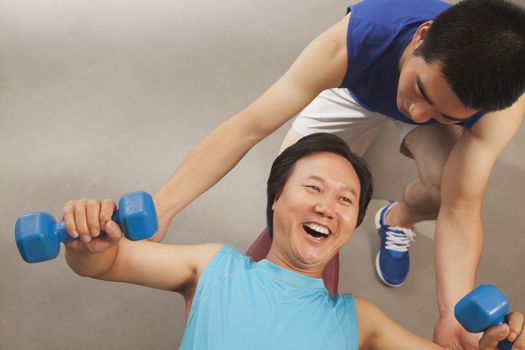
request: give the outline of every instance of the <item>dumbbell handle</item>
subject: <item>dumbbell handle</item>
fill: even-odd
[[[505,339],[499,343],[498,346],[500,350],[511,350],[512,348],[513,343],[512,343],[506,339]],[[500,325],[505,324],[504,322],[497,324]]]
[[[62,221],[56,223],[55,228],[55,235],[58,237],[59,241],[65,243],[70,241],[79,240],[81,236],[78,236],[75,238],[69,235],[65,226],[65,223]],[[116,222],[120,227],[120,220],[118,210],[115,210],[111,218],[114,222]],[[105,235],[105,232],[101,230],[99,235],[97,238],[102,236]]]

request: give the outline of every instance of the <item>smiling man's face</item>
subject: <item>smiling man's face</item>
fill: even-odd
[[[273,219],[273,241],[271,250],[268,257],[270,261],[280,265],[313,277],[320,277],[325,266],[330,260],[351,237],[356,226],[359,210],[360,181],[351,163],[343,157],[334,153],[320,152],[303,158],[297,161],[282,191],[276,198],[273,205],[274,214]]]

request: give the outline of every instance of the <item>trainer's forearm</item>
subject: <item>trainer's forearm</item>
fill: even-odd
[[[470,208],[465,210],[442,207],[440,211],[436,225],[435,242],[435,257],[437,300],[440,316],[453,314],[454,307],[458,300],[472,290],[475,286],[476,274],[483,244],[483,227],[480,210]]]
[[[154,196],[155,203],[159,217],[159,221],[164,223],[169,222],[171,218],[192,202],[196,198],[215,184],[234,167],[251,148],[262,138],[267,135],[258,135],[250,129],[247,120],[243,120],[243,112],[226,121],[214,130],[194,148],[171,177]],[[162,237],[157,236],[154,240],[159,241]]]
[[[75,249],[70,249],[66,247],[65,256],[66,261],[70,268],[76,273],[81,276],[87,277],[98,278],[111,269],[114,262],[118,255],[118,245],[117,245],[99,254],[93,254]]]
[[[233,168],[254,144],[241,139],[246,136],[236,135],[232,118],[215,129],[198,144],[187,156],[172,176],[160,189],[155,195],[155,203],[159,206],[158,210],[171,217],[175,215],[201,194],[211,187]]]

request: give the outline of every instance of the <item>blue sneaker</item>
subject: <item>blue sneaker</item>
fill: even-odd
[[[414,242],[415,234],[412,230],[400,227],[393,227],[385,224],[385,218],[390,209],[399,203],[391,201],[387,206],[383,207],[376,213],[375,220],[375,224],[381,239],[381,246],[376,258],[376,271],[380,279],[387,285],[393,287],[401,286],[405,281],[409,271],[409,254],[408,249],[411,242]]]

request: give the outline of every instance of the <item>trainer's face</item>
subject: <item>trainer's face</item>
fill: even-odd
[[[433,119],[438,122],[444,124],[454,124],[466,120],[479,111],[477,110],[465,107],[453,91],[451,87],[442,75],[440,64],[436,62],[429,64],[422,58],[413,54],[414,50],[421,44],[431,23],[430,21],[420,27],[414,36],[412,41],[408,46],[402,56],[399,67],[400,73],[397,95],[397,106],[400,112],[412,120],[417,123],[423,123]]]
[[[320,277],[325,266],[338,251],[350,238],[355,228],[359,210],[360,183],[357,175],[353,167],[348,160],[341,156],[326,152],[321,152],[300,159],[295,165],[282,191],[277,197],[273,205],[274,212],[273,225],[274,230],[272,248],[269,259],[276,263],[313,277]]]

